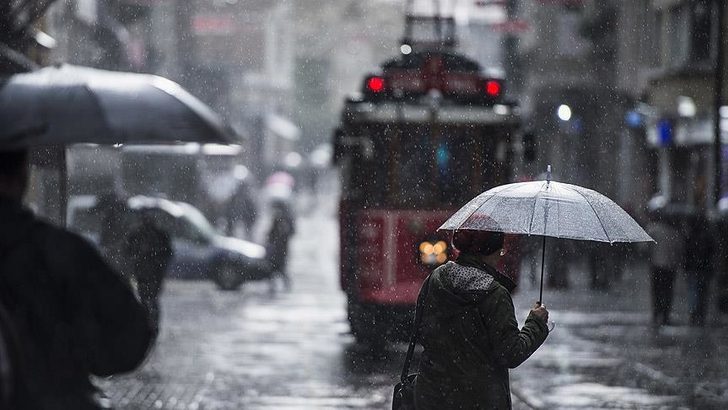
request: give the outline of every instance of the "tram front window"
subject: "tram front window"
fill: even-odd
[[[421,206],[446,207],[459,204],[470,199],[473,184],[478,184],[480,178],[472,172],[481,156],[472,140],[462,133],[456,131],[442,132],[433,137],[428,129],[407,135],[399,142],[399,156],[395,163],[395,172],[392,176],[397,186],[397,190],[393,191],[392,200],[397,204],[408,208]]]
[[[384,128],[367,136],[373,148],[373,155],[366,157],[357,150],[352,151],[349,164],[345,168],[344,196],[367,207],[402,208],[408,209],[429,208],[450,208],[460,206],[484,190],[502,182],[507,172],[503,167],[502,159],[497,159],[496,146],[504,143],[502,139],[482,128],[468,127],[440,127],[436,130],[421,126]]]
[[[442,138],[438,143],[435,154],[435,159],[437,183],[437,190],[432,194],[438,197],[438,201],[443,205],[460,205],[471,198],[473,193],[473,185],[478,185],[483,178],[477,175],[473,175],[473,171],[482,168],[477,162],[482,160],[482,154],[477,152],[477,147],[472,140],[466,137],[459,138]]]
[[[392,193],[398,203],[406,207],[415,207],[427,202],[431,199],[432,191],[432,151],[430,146],[427,142],[426,137],[421,139],[419,135],[414,135],[410,141],[403,141],[399,144],[400,151],[398,160],[395,163],[397,174],[395,178],[398,182],[398,190]]]

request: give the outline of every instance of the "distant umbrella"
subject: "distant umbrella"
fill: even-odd
[[[22,148],[41,145],[64,145],[76,143],[91,143],[106,144],[129,143],[207,142],[228,143],[234,142],[235,134],[212,109],[174,82],[155,75],[118,72],[68,65],[57,65],[26,73],[16,74],[0,81],[0,146],[8,148]]]
[[[509,184],[496,187],[482,193],[462,207],[438,229],[447,231],[470,230],[497,231],[512,234],[543,236],[543,245],[540,301],[543,293],[543,259],[546,237],[562,238],[606,242],[645,242],[653,240],[628,213],[607,197],[593,190],[574,185],[550,181],[550,165],[546,181],[535,181]]]
[[[293,176],[287,172],[283,171],[276,171],[265,179],[265,189],[268,195],[272,199],[288,200],[292,195],[295,184],[295,180]]]

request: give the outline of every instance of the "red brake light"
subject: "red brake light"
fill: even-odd
[[[371,77],[367,80],[366,85],[367,89],[372,92],[377,93],[384,91],[385,85],[385,83],[384,78],[376,76],[372,77]]]
[[[502,87],[501,83],[495,80],[488,80],[485,84],[485,91],[487,95],[493,97],[499,97],[502,91]]]

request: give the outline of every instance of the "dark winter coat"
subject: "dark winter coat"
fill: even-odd
[[[288,248],[289,241],[295,230],[294,221],[289,209],[285,206],[281,205],[274,208],[272,224],[268,233],[266,251],[273,270],[281,273],[285,273]]]
[[[159,308],[158,297],[161,290],[167,267],[173,255],[173,249],[171,239],[168,233],[155,225],[153,221],[143,219],[140,224],[126,239],[125,252],[131,270],[128,274],[136,279],[138,293],[142,303],[149,311],[150,319],[156,334],[159,326]]]
[[[37,219],[18,203],[7,199],[0,199],[0,300],[6,308],[20,341],[22,363],[21,378],[29,393],[20,409],[88,409],[97,408],[91,396],[96,392],[89,380],[90,375],[106,376],[131,371],[142,362],[152,341],[152,334],[147,314],[127,284],[102,259],[94,247],[81,237]]]
[[[535,315],[529,315],[523,328],[519,331],[510,294],[514,283],[489,266],[480,263],[467,255],[461,255],[457,263],[450,262],[436,269],[431,277],[420,329],[423,350],[416,387],[417,410],[442,409],[511,409],[511,404],[508,369],[516,367],[526,360],[545,340],[548,334],[547,324]]]
[[[159,280],[163,277],[168,264],[173,254],[172,244],[169,234],[148,221],[143,221],[134,231],[130,233],[126,240],[125,247],[125,253],[133,270],[133,275],[139,279],[147,280],[152,279]],[[154,278],[144,278],[144,276],[151,276]]]
[[[698,217],[689,222],[687,227],[688,231],[685,240],[685,252],[684,269],[690,274],[697,274],[701,276],[712,276],[713,270],[713,260],[715,251],[714,240],[715,236],[710,227],[710,223],[704,217]]]
[[[235,193],[228,202],[226,211],[227,212],[226,216],[231,229],[236,221],[241,220],[245,225],[246,229],[250,230],[257,219],[257,206],[255,200],[255,195],[252,188],[248,182],[242,182],[238,187]]]

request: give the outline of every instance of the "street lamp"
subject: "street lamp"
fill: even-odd
[[[695,117],[696,113],[697,113],[697,109],[696,105],[694,101],[691,97],[683,96],[677,96],[677,108],[678,114],[682,117],[690,118]]]
[[[570,120],[572,116],[572,112],[571,107],[565,104],[563,104],[558,107],[557,112],[557,116],[558,116],[560,120],[565,121],[565,122]]]

